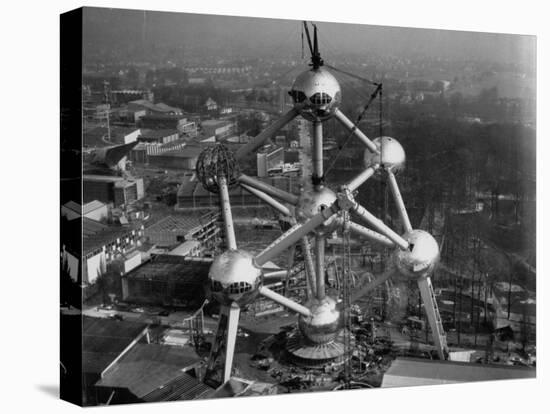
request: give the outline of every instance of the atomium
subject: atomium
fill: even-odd
[[[333,75],[322,67],[317,69],[312,69],[304,72],[297,77],[289,93],[295,103],[300,109],[300,114],[306,119],[313,122],[326,120],[332,116],[341,103],[341,91],[339,83]]]
[[[209,275],[209,289],[212,297],[221,304],[229,304],[234,301],[241,306],[251,302],[255,299],[262,282],[262,269],[256,266],[253,255],[243,250],[227,250],[215,259],[210,268]]]
[[[403,250],[397,248],[393,255],[393,259],[400,273],[408,277],[416,279],[426,277],[432,273],[439,260],[439,247],[437,241],[426,231],[416,229],[404,234],[403,237],[409,244],[409,249]]]
[[[298,326],[289,337],[286,350],[302,365],[313,366],[345,360],[346,355],[350,355],[353,337],[348,318],[342,317],[349,311],[352,302],[385,281],[394,274],[393,268],[418,282],[429,317],[430,325],[440,358],[444,359],[447,346],[442,327],[431,321],[437,321],[437,306],[429,305],[433,293],[429,276],[439,260],[439,246],[431,235],[421,230],[413,230],[395,175],[404,169],[406,158],[404,149],[396,139],[382,135],[372,141],[338,109],[341,102],[341,88],[335,77],[322,67],[315,28],[313,43],[304,24],[312,57],[311,68],[297,77],[289,93],[294,101],[293,108],[238,150],[237,158],[241,160],[263,145],[281,129],[299,115],[313,124],[311,163],[313,167],[311,178],[312,186],[298,196],[259,179],[239,173],[234,156],[220,143],[201,154],[197,163],[197,176],[207,190],[219,193],[227,250],[214,260],[209,273],[209,285],[212,298],[219,302],[227,318],[220,317],[214,350],[218,349],[226,334],[227,346],[224,379],[229,380],[240,309],[260,295],[298,314]],[[255,256],[237,247],[227,186],[237,183],[273,208],[291,225],[276,239]],[[323,184],[323,122],[333,116],[365,146],[364,170],[342,185],[337,193]],[[384,274],[352,293],[348,276],[351,272],[350,233],[364,240],[394,248],[392,264]],[[373,176],[387,179],[405,233],[402,237],[355,200],[356,190]],[[304,305],[285,295],[296,290],[286,285],[282,294],[274,290],[277,283],[263,285],[264,279],[268,281],[273,274],[263,275],[262,266],[289,251],[293,263],[296,243],[300,243],[304,265],[303,278],[306,285],[299,288],[307,298]],[[332,245],[342,244],[342,282],[339,287],[342,303],[327,295],[325,253],[330,240]],[[377,87],[370,98],[381,97],[381,83]],[[290,263],[288,270],[281,272],[288,277],[294,268]],[[315,234],[315,243],[312,248],[308,239]],[[218,358],[220,353],[212,351],[211,360]],[[360,219],[366,227],[351,220]],[[335,234],[341,228],[341,237]]]

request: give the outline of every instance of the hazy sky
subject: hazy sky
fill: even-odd
[[[207,51],[222,48],[235,55],[264,55],[283,56],[299,53],[301,49],[301,22],[294,20],[282,20],[178,13],[113,9],[86,8],[84,15],[84,42],[90,50],[105,49],[114,51],[138,49],[145,43],[170,48],[183,47],[187,50],[201,49]],[[389,27],[317,22],[320,33],[320,42],[327,54],[356,52],[361,53],[381,53],[391,55],[405,56],[418,53],[434,56],[465,58],[485,58],[499,62],[534,61],[535,51],[535,36],[529,36]]]

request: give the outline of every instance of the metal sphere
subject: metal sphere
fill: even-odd
[[[432,235],[425,231],[416,229],[404,234],[403,237],[410,245],[408,250],[396,249],[393,259],[399,271],[405,276],[417,279],[428,276],[432,273],[439,260],[439,247],[437,242]]]
[[[304,191],[300,194],[298,204],[296,210],[297,219],[303,222],[307,220],[320,212],[322,208],[331,206],[337,199],[336,193],[327,187],[323,187],[318,190],[313,189]],[[338,226],[342,227],[342,221],[341,216],[335,214],[323,223],[315,232],[325,234],[337,230]]]
[[[336,301],[327,296],[321,300],[314,299],[306,305],[310,310],[312,315],[310,317],[300,316],[298,323],[300,331],[305,338],[310,342],[316,344],[325,344],[335,340],[343,325],[342,313],[337,308]]]
[[[219,193],[218,181],[219,177],[225,177],[227,181],[227,185],[230,186],[236,184],[239,171],[238,165],[233,153],[227,147],[220,143],[208,147],[199,154],[196,165],[196,173],[204,188],[209,191],[215,193]]]
[[[364,154],[364,166],[368,168],[376,164],[383,165],[385,169],[390,171],[396,174],[404,169],[406,158],[405,152],[401,144],[394,138],[386,136],[374,138],[373,142],[379,150],[381,154],[376,154],[367,149]]]
[[[336,78],[328,71],[322,68],[308,70],[302,73],[296,78],[289,94],[290,94],[295,104],[305,104],[302,108],[300,112],[303,117],[310,121],[322,121],[330,118],[341,103],[341,91],[340,86]]]
[[[253,255],[248,252],[241,250],[229,250],[216,257],[210,268],[209,275],[209,288],[211,296],[218,302],[227,305],[234,301],[241,306],[254,300],[258,294],[258,290],[262,282],[262,269],[255,264]]]

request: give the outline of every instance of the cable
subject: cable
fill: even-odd
[[[339,156],[353,134],[359,123],[362,119],[368,109],[370,105],[381,91],[382,89],[382,84],[379,84],[375,90],[371,95],[368,102],[367,102],[362,111],[357,118],[354,124],[354,128],[350,131],[344,142],[339,148],[338,152],[332,160],[329,165],[325,171],[325,176],[327,176],[329,171],[334,165]]]

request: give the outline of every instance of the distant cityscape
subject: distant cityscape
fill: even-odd
[[[208,54],[194,46],[192,37],[164,46],[145,12],[134,12],[125,24],[148,23],[130,30],[140,34],[123,54],[118,47],[128,39],[117,40],[111,49],[88,34],[101,29],[101,13],[91,9],[84,40],[85,49],[82,78],[82,200],[62,199],[62,225],[72,237],[63,240],[61,255],[61,313],[67,327],[83,314],[83,405],[99,405],[338,389],[341,382],[340,361],[314,367],[280,357],[297,319],[291,311],[262,297],[242,308],[232,376],[242,379],[239,390],[216,389],[203,381],[200,373],[209,359],[221,311],[206,288],[210,266],[227,243],[219,197],[206,189],[197,175],[197,162],[204,150],[221,143],[235,154],[295,105],[289,92],[297,75],[308,68],[309,51],[303,52],[299,29],[288,34],[289,40],[256,57],[248,46],[235,42],[230,54]],[[536,362],[536,105],[534,56],[509,55],[510,59],[462,55],[386,54],[379,47],[372,54],[345,51],[331,45],[330,33],[319,22],[321,51],[342,89],[342,109],[368,137],[389,136],[399,139],[407,155],[406,167],[398,178],[413,227],[428,231],[439,243],[441,259],[431,279],[447,342],[459,367],[451,375],[482,379],[534,377]],[[427,363],[430,370],[449,370],[436,359],[432,335],[416,283],[398,275],[357,300],[351,310],[355,348],[352,360],[357,382],[372,387],[437,383],[420,376],[420,364]],[[276,189],[299,196],[312,176],[310,123],[298,116],[278,131],[265,145],[238,161],[240,172]],[[228,189],[239,247],[256,255],[296,223],[238,184]],[[363,148],[334,118],[323,122],[323,155],[326,184],[337,189],[363,170]],[[299,246],[263,264],[264,286],[302,303],[307,295],[304,250]],[[387,269],[390,251],[353,233],[350,243],[351,271],[357,288],[373,281]],[[374,178],[357,189],[355,199],[393,228],[400,228],[398,208],[390,202],[391,188]],[[341,293],[342,239],[328,237],[325,256],[327,288],[337,296]],[[361,115],[375,87],[366,82],[383,83],[383,95]],[[62,360],[62,382],[73,378]],[[115,35],[110,26],[99,39]],[[532,39],[524,38],[525,50],[530,51]]]

